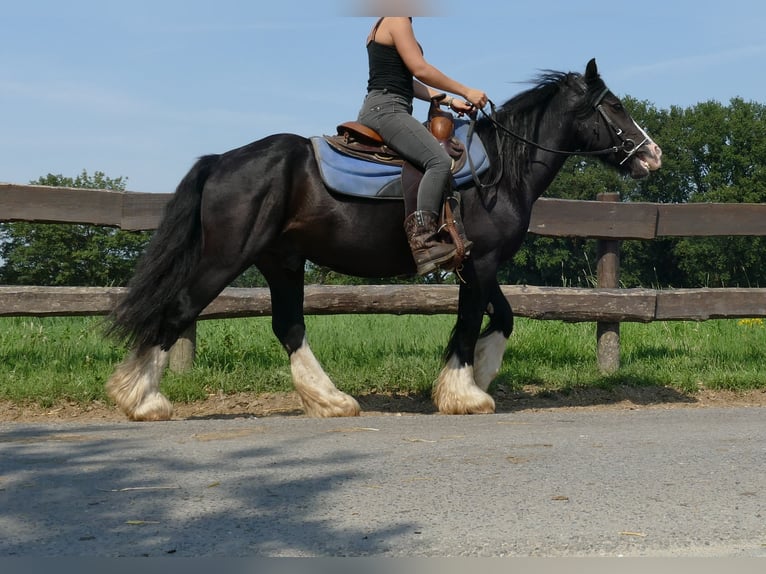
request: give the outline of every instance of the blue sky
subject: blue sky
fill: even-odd
[[[246,0],[133,0],[124,3],[105,0],[28,0],[4,4],[0,21],[0,182],[25,183],[50,173],[73,177],[85,170],[128,179],[128,190],[170,193],[199,155],[226,151],[273,133],[290,132],[308,136],[334,132],[337,123],[355,118],[365,91],[367,68],[364,40],[375,18],[357,16],[363,3],[353,0]],[[441,0],[425,6],[437,16],[415,18],[415,30],[429,61],[464,84],[484,90],[498,104],[525,88],[525,82],[542,69],[583,71],[588,58],[596,57],[603,77],[615,93],[649,101],[663,109],[711,100],[727,103],[733,96],[766,104],[766,4],[763,0],[606,2],[602,0],[539,1],[485,0]]]

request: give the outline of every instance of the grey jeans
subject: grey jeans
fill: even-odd
[[[379,133],[387,145],[415,166],[423,170],[424,174],[418,188],[417,210],[439,212],[443,196],[450,186],[452,160],[426,127],[412,115],[412,103],[402,96],[382,90],[372,90],[366,97],[358,117],[359,122]]]

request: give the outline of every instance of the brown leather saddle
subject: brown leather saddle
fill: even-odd
[[[388,147],[379,134],[370,128],[356,121],[347,121],[337,126],[337,135],[323,136],[331,147],[344,154],[371,162],[401,166],[402,188],[406,215],[414,212],[417,206],[417,193],[423,172],[400,156],[396,151]],[[467,152],[465,146],[454,135],[454,117],[451,113],[440,110],[439,103],[447,94],[442,94],[431,100],[426,126],[453,160],[452,169],[453,174],[463,168],[467,160]],[[445,235],[444,239],[453,242],[456,248],[456,256],[449,267],[458,268],[466,255],[466,238],[460,211],[460,195],[451,189],[445,196],[440,219],[440,228]]]
[[[344,154],[364,160],[383,164],[404,166],[407,162],[397,152],[386,145],[380,135],[370,128],[356,121],[347,121],[337,126],[337,135],[323,136],[333,148]],[[445,149],[453,160],[452,172],[456,173],[465,165],[467,158],[465,145],[454,137],[454,120],[451,114],[438,111],[429,113],[429,120],[426,124],[431,132]]]

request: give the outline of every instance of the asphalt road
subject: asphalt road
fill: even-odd
[[[289,417],[189,420],[160,423],[90,423],[26,424],[0,423],[0,556],[173,556],[184,557],[315,556],[432,557],[455,556],[676,556],[765,557],[766,549],[766,410],[759,408],[692,408],[609,411],[543,411],[467,417],[415,415],[326,420]]]

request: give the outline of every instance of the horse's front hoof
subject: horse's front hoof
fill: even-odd
[[[484,414],[493,414],[495,411],[495,403],[492,397],[477,388],[478,392],[469,396],[455,396],[443,398],[434,397],[434,401],[437,408],[441,414],[457,415]]]
[[[312,400],[307,397],[301,397],[304,409],[306,415],[313,418],[353,417],[360,415],[361,409],[357,401],[352,397],[340,391],[335,391],[330,397],[326,396],[319,400]]]
[[[494,399],[475,384],[473,376],[473,367],[469,365],[458,366],[458,361],[453,357],[443,369],[440,374],[433,392],[433,400],[439,412],[443,414],[491,414],[495,412],[495,404]]]

